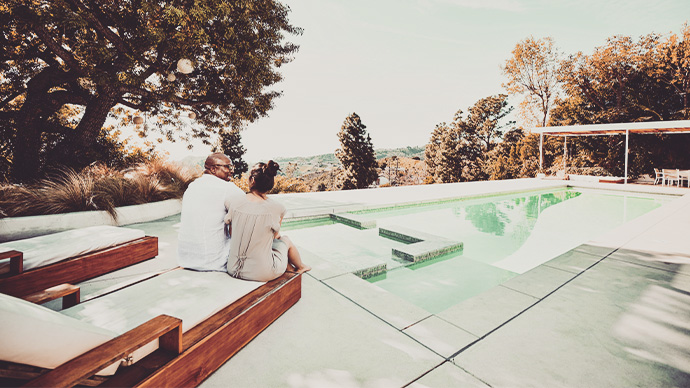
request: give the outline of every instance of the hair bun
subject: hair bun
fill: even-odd
[[[265,173],[271,176],[276,176],[277,172],[280,168],[278,163],[274,162],[273,160],[269,160],[268,163],[263,166],[264,170]]]

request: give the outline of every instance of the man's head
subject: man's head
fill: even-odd
[[[233,165],[229,158],[222,153],[218,152],[212,154],[208,156],[205,162],[205,169],[204,173],[213,175],[217,177],[226,181],[229,181],[231,177],[234,170]]]

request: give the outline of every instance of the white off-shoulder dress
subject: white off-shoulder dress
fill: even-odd
[[[231,225],[230,253],[228,258],[227,271],[232,276],[241,279],[259,281],[270,281],[282,275],[286,270],[288,261],[287,256],[288,247],[286,243],[278,239],[274,239],[274,233],[280,230],[280,220],[286,212],[286,208],[278,202],[269,198],[258,202],[255,196],[250,193],[245,196],[233,198],[229,205],[225,221]]]

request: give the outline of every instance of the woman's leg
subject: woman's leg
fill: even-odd
[[[281,235],[280,240],[285,242],[288,247],[288,264],[292,265],[297,273],[302,273],[311,270],[311,267],[307,265],[302,262],[301,256],[298,250],[291,240],[287,236]]]

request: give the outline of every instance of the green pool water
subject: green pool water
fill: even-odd
[[[287,223],[285,228],[296,243],[335,265],[355,269],[379,262],[386,263],[388,269],[385,273],[366,279],[372,283],[417,305],[432,313],[436,313],[500,284],[668,202],[675,197],[638,194],[623,194],[591,190],[560,189],[554,191],[517,194],[452,201],[440,203],[350,213],[360,219],[375,220],[378,228],[401,226],[446,239],[461,241],[465,244],[462,251],[448,254],[420,263],[413,264],[391,257],[391,249],[406,244],[378,236],[377,229],[360,230],[325,219],[304,221],[300,224]]]

